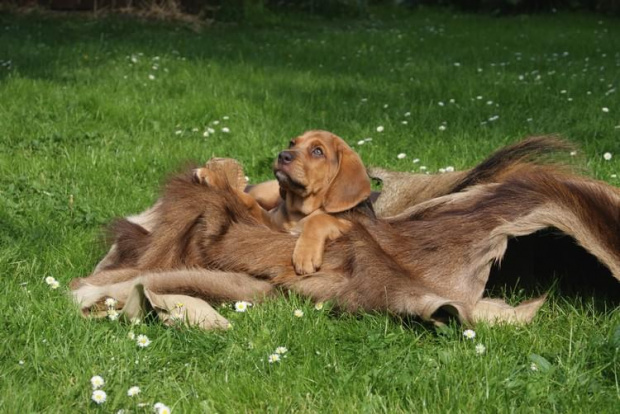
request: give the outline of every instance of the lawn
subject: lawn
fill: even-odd
[[[273,23],[214,26],[197,31],[182,24],[143,22],[116,17],[98,19],[0,14],[0,254],[2,333],[0,340],[0,412],[151,412],[154,403],[161,401],[175,412],[617,412],[620,400],[620,311],[590,297],[567,298],[554,291],[533,323],[524,327],[480,325],[473,340],[463,337],[464,328],[454,324],[440,330],[385,314],[340,314],[293,296],[254,306],[242,314],[227,306],[221,309],[234,325],[232,330],[209,332],[150,324],[127,326],[116,321],[83,319],[68,298],[68,281],[89,273],[106,251],[102,229],[115,217],[139,212],[155,202],[162,180],[191,160],[202,162],[215,155],[240,159],[251,182],[269,179],[271,161],[290,138],[308,129],[328,129],[345,138],[360,154],[366,164],[404,171],[438,173],[443,168],[467,169],[498,147],[530,135],[556,133],[581,146],[575,160],[590,175],[619,186],[620,156],[620,24],[603,16],[566,14],[496,18],[435,11],[381,13],[365,19],[328,22],[297,16],[276,19]],[[90,378],[102,375],[107,399],[101,406],[92,402]],[[152,343],[142,349],[128,335],[146,334]],[[279,362],[269,363],[268,358],[279,345],[288,349]],[[52,290],[44,280],[52,275],[61,285]],[[135,398],[126,394],[132,385],[142,390]]]

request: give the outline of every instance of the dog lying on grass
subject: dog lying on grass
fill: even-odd
[[[512,307],[501,299],[482,298],[491,266],[503,258],[509,238],[530,234],[551,227],[569,236],[606,266],[615,279],[620,280],[620,191],[608,184],[565,172],[556,166],[540,165],[527,160],[550,152],[568,150],[564,142],[544,137],[530,139],[498,151],[472,170],[440,176],[416,176],[377,171],[384,181],[383,192],[377,202],[378,211],[397,215],[377,219],[355,210],[345,213],[344,218],[352,223],[351,229],[336,240],[328,242],[320,271],[304,277],[296,276],[290,261],[297,238],[289,234],[272,230],[248,213],[247,208],[232,189],[207,187],[193,182],[191,173],[171,179],[157,205],[133,222],[125,220],[117,229],[116,248],[93,275],[72,281],[73,296],[86,313],[107,297],[115,297],[129,311],[136,308],[134,297],[142,304],[148,302],[165,315],[172,311],[164,299],[170,295],[182,295],[208,303],[235,300],[259,300],[282,289],[290,290],[318,301],[332,300],[340,308],[350,311],[363,310],[386,311],[402,315],[413,315],[435,323],[444,323],[449,316],[467,324],[480,321],[517,323],[530,321],[544,301],[544,296]],[[227,322],[211,309],[207,312],[184,313],[187,319],[205,328],[226,326]]]
[[[288,150],[280,152],[274,166],[274,172],[277,178],[278,192],[274,191],[274,183],[268,182],[254,186],[248,194],[243,193],[246,183],[241,168],[234,165],[222,165],[226,160],[219,159],[208,163],[205,167],[194,170],[194,176],[198,182],[220,188],[226,186],[238,192],[238,197],[246,204],[253,215],[271,228],[288,231],[299,235],[292,256],[294,270],[299,274],[308,274],[317,271],[321,265],[325,242],[339,237],[351,227],[351,222],[342,218],[340,213],[350,210],[367,200],[371,193],[370,180],[360,157],[340,138],[326,131],[309,131],[290,141]],[[262,203],[263,207],[271,208],[268,214],[260,208]],[[230,174],[222,174],[221,168],[227,168]],[[226,178],[226,183],[222,182],[221,178]]]

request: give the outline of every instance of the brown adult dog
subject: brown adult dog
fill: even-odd
[[[572,237],[606,267],[614,278],[620,280],[620,195],[617,189],[604,183],[563,172],[554,167],[539,166],[523,162],[527,155],[565,148],[560,142],[546,138],[534,138],[502,150],[472,170],[442,181],[443,187],[433,198],[407,208],[397,216],[386,219],[373,219],[354,210],[344,216],[354,224],[347,233],[327,245],[321,271],[305,278],[295,277],[290,262],[295,238],[288,234],[271,230],[249,213],[246,205],[229,189],[203,186],[192,181],[189,175],[178,177],[170,181],[158,205],[145,216],[141,226],[127,221],[118,227],[117,249],[109,258],[104,269],[84,279],[76,279],[71,284],[75,298],[84,309],[108,296],[121,298],[138,282],[156,293],[181,293],[213,302],[224,300],[244,300],[269,294],[276,285],[318,300],[330,299],[344,309],[381,310],[441,322],[447,311],[467,324],[478,320],[524,322],[531,320],[543,299],[513,307],[500,300],[482,297],[492,264],[503,258],[509,238],[526,235],[552,227]]]
[[[274,166],[279,191],[275,191],[274,181],[253,186],[248,195],[242,194],[241,189],[244,185],[243,174],[232,165],[228,166],[233,172],[228,180],[239,183],[231,185],[238,190],[238,195],[255,216],[273,228],[287,231],[299,235],[293,252],[292,261],[297,274],[308,274],[317,271],[321,266],[325,242],[336,239],[351,228],[352,223],[342,218],[340,214],[355,207],[367,199],[371,193],[370,181],[361,159],[347,144],[344,140],[327,131],[313,130],[291,140],[288,149],[279,153]],[[219,171],[224,161],[218,158],[193,172],[199,182],[222,187],[222,178],[227,176]],[[258,205],[273,209],[266,215],[257,210]],[[258,202],[252,203],[252,197]]]

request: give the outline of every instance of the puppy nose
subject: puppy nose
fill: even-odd
[[[282,164],[288,164],[292,162],[294,158],[294,154],[292,152],[288,151],[283,151],[279,153],[278,158],[278,162]]]

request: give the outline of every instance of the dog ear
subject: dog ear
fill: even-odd
[[[327,213],[335,213],[345,211],[352,208],[369,197],[371,192],[370,180],[367,174],[366,169],[359,155],[356,153],[344,143],[341,143],[337,149],[339,163],[338,170],[328,189],[323,202],[323,207]]]

